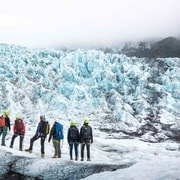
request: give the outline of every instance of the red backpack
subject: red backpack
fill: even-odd
[[[5,117],[2,115],[0,118],[0,127],[4,127],[5,125]]]
[[[15,120],[15,131],[18,132],[24,132],[25,131],[24,127],[24,123],[23,120],[19,119],[17,120]]]

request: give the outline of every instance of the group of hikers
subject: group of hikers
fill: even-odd
[[[53,158],[61,158],[61,143],[64,138],[63,125],[57,121],[56,120],[51,128],[49,123],[46,119],[44,115],[42,115],[38,124],[35,134],[30,140],[30,144],[28,149],[25,149],[26,152],[28,152],[32,153],[33,149],[33,145],[36,140],[40,139],[41,149],[41,157],[45,157],[45,141],[49,133],[48,143],[52,140],[52,141],[54,149],[54,154]],[[77,126],[77,122],[73,119],[70,123],[70,127],[68,128],[67,137],[67,141],[69,146],[69,150],[70,160],[73,160],[73,149],[75,154],[74,158],[77,162],[79,155],[78,151],[79,147],[79,143],[81,146],[81,151],[80,155],[81,157],[80,161],[84,161],[84,150],[86,146],[87,154],[87,161],[90,161],[90,144],[93,143],[93,135],[92,128],[89,124],[89,119],[85,117],[83,124],[79,130]],[[19,146],[19,150],[23,152],[23,142],[25,134],[25,124],[22,118],[18,115],[17,115],[15,120],[14,123],[13,129],[13,133],[10,144],[9,148],[13,148],[14,142],[16,137],[20,136]],[[2,141],[1,146],[6,146],[5,141],[6,136],[8,132],[8,129],[11,130],[10,120],[9,115],[9,111],[5,109],[3,115],[1,115],[0,120],[0,137],[2,134]]]

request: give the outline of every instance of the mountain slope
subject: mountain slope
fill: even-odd
[[[121,52],[127,55],[128,56],[144,57],[155,58],[159,58],[176,57],[180,57],[180,39],[173,37],[169,37],[158,41],[146,42],[147,41],[143,42],[135,43],[133,46],[133,43],[128,43],[124,45]]]

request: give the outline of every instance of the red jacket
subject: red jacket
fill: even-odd
[[[19,119],[15,120],[15,121],[13,129],[15,134],[25,134],[25,125],[22,119]]]

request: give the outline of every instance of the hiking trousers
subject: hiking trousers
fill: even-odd
[[[60,144],[60,140],[53,139],[53,144],[55,151],[54,157],[56,157],[61,158],[61,151]]]
[[[3,126],[5,127],[0,127],[0,137],[2,133],[2,141],[1,145],[5,145],[5,138],[7,134],[8,128],[7,126]]]
[[[17,136],[20,136],[19,149],[22,150],[23,143],[24,135],[22,134],[14,134],[12,137],[10,146],[13,147],[14,141]]]
[[[79,143],[75,141],[70,141],[69,144],[70,155],[70,159],[74,158],[73,157],[73,146],[74,148],[75,154],[75,158],[77,161],[78,157],[78,147]]]
[[[87,159],[90,159],[90,143],[89,142],[85,142],[81,144],[81,159],[84,159],[84,151],[86,145],[87,155]]]
[[[29,150],[33,150],[33,144],[37,139],[41,138],[40,142],[41,146],[41,154],[45,154],[44,150],[45,138],[46,137],[40,137],[36,135],[34,136],[30,139],[30,146]]]

